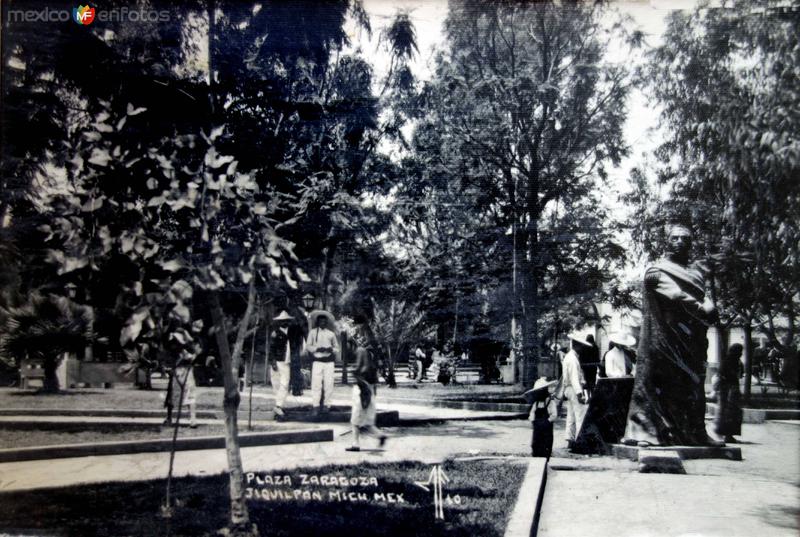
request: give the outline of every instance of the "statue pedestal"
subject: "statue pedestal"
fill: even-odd
[[[741,448],[730,446],[717,447],[709,446],[659,446],[645,447],[632,446],[621,444],[612,444],[611,449],[612,453],[615,457],[635,461],[641,461],[643,455],[656,454],[660,452],[675,452],[681,460],[700,459],[723,459],[741,461],[742,459]]]

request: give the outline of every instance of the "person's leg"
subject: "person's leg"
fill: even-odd
[[[312,409],[317,410],[321,402],[322,390],[323,364],[316,361],[312,363],[311,382],[311,391]]]
[[[566,426],[565,437],[568,444],[574,441],[576,432],[575,429],[576,424],[575,421],[575,405],[576,403],[574,394],[567,394],[567,409]]]
[[[282,414],[286,399],[289,391],[290,369],[290,364],[286,362],[278,362],[277,365],[278,385],[276,395],[276,413]]]
[[[334,387],[334,382],[335,364],[332,362],[328,362],[324,364],[323,384],[324,388],[323,403],[323,408],[327,410],[331,404]]]
[[[197,428],[196,417],[196,405],[197,391],[193,368],[190,368],[187,373],[185,379],[185,388],[186,392],[185,396],[186,400],[186,404],[188,404],[190,412],[190,422],[189,426],[192,428]]]
[[[387,434],[382,431],[373,424],[366,427],[368,433],[373,436],[377,438],[380,446],[384,445],[388,437]]]
[[[352,425],[352,430],[353,440],[351,446],[348,450],[351,451],[360,451],[360,429],[358,425]]]
[[[415,380],[420,381],[422,380],[423,362],[420,360],[416,360],[416,370],[417,368]]]
[[[574,421],[575,428],[574,439],[576,439],[581,429],[582,423],[588,408],[588,404],[582,404],[576,399],[574,405],[574,412],[575,416]]]

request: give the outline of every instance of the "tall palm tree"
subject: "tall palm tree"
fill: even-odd
[[[91,308],[76,303],[66,297],[50,294],[44,295],[35,291],[23,305],[5,309],[1,317],[4,321],[0,335],[0,353],[14,358],[18,361],[25,357],[41,360],[45,373],[42,391],[52,393],[60,390],[56,373],[63,353],[81,351],[93,338],[93,314]]]

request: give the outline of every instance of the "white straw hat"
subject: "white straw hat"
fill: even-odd
[[[634,346],[636,343],[636,339],[631,335],[627,333],[619,332],[609,334],[609,341],[621,346],[630,347]]]
[[[293,319],[293,318],[286,310],[282,310],[279,315],[274,318],[273,321],[288,321]]]
[[[587,341],[587,334],[583,334],[578,332],[572,332],[568,337],[572,340],[587,346],[592,346],[594,343]]]

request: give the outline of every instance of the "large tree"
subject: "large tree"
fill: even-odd
[[[724,314],[744,326],[747,343],[745,353],[746,391],[749,395],[751,329],[763,328],[786,354],[795,355],[791,342],[795,334],[800,301],[800,184],[797,179],[800,162],[800,146],[795,129],[800,116],[798,90],[800,79],[800,61],[797,54],[800,16],[798,6],[766,0],[748,2],[736,0],[714,8],[703,4],[691,13],[675,12],[670,18],[662,45],[652,52],[646,76],[662,112],[667,139],[657,152],[662,164],[658,174],[672,191],[662,213],[678,213],[692,218],[698,230],[699,253],[705,257],[714,285],[712,292]],[[787,331],[781,338],[774,326],[779,319],[785,320]]]
[[[303,9],[280,2],[211,2],[183,3],[164,26],[130,27],[97,21],[91,29],[71,25],[37,43],[35,25],[16,30],[3,45],[4,62],[13,65],[19,75],[3,80],[4,97],[17,97],[14,121],[4,122],[4,141],[24,131],[26,111],[61,119],[35,131],[35,139],[4,147],[4,182],[3,215],[12,228],[39,235],[22,243],[45,245],[29,254],[38,258],[42,276],[25,284],[63,288],[65,281],[77,282],[80,300],[108,313],[120,343],[156,342],[203,319],[215,339],[225,378],[226,443],[231,476],[231,524],[250,532],[243,494],[236,419],[239,400],[236,379],[244,344],[261,301],[301,294],[298,284],[308,279],[300,264],[317,274],[324,301],[335,253],[343,241],[355,241],[356,231],[373,229],[373,220],[357,198],[365,189],[378,188],[391,166],[373,150],[384,133],[397,130],[395,124],[385,122],[379,131],[370,67],[361,57],[342,55],[347,38],[342,28],[349,13],[363,21],[364,14],[357,2],[304,3]],[[73,39],[88,48],[66,55],[59,48]],[[80,60],[88,49],[94,52],[96,70],[87,70]],[[408,26],[401,25],[392,43],[408,44]],[[207,57],[201,57],[198,41],[207,42]],[[53,99],[33,102],[46,89]],[[158,42],[170,45],[159,55]],[[176,286],[193,292],[172,293]],[[401,45],[397,58],[408,57]]]
[[[519,381],[530,385],[536,376],[542,296],[556,263],[554,253],[564,246],[571,257],[583,243],[590,245],[598,241],[593,224],[595,205],[583,202],[593,189],[603,184],[608,164],[617,164],[627,150],[622,137],[626,99],[630,82],[625,66],[607,62],[605,56],[612,29],[601,24],[602,6],[568,2],[491,2],[453,1],[445,26],[446,49],[438,56],[433,80],[425,88],[422,99],[423,122],[432,125],[440,139],[439,146],[461,162],[458,180],[470,186],[459,191],[477,194],[470,206],[494,213],[497,242],[506,245],[512,283],[511,316],[520,322],[522,365]],[[563,233],[557,222],[579,207],[586,219],[572,219],[578,225]],[[453,165],[453,160],[442,163],[445,168]],[[591,253],[603,255],[602,248]]]

